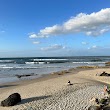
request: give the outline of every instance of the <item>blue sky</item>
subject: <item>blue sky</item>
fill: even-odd
[[[0,0],[0,57],[23,57],[56,56],[91,56],[93,55],[98,56],[105,55],[103,56],[110,55],[110,36],[109,38],[110,32],[110,1],[108,0],[54,0]]]

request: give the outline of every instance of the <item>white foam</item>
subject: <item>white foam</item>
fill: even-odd
[[[38,62],[38,64],[46,64],[46,62]]]
[[[83,64],[81,63],[92,64],[101,64],[99,63],[104,64],[106,62],[73,62],[71,63],[76,63]]]
[[[0,65],[0,67],[6,67],[6,65]]]
[[[32,59],[35,61],[65,61],[69,59],[67,59]]]
[[[0,60],[0,63],[9,63],[14,62],[14,60]]]
[[[35,64],[35,62],[25,62],[25,64]]]

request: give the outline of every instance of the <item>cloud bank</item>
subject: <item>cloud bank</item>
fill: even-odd
[[[34,41],[33,44],[40,44],[40,42],[38,41]]]
[[[110,31],[110,8],[105,8],[107,9],[103,9],[98,12],[94,12],[90,14],[81,13],[76,16],[77,17],[72,17],[67,21],[65,22],[61,25],[54,25],[50,27],[46,27],[43,29],[41,29],[39,33],[35,34],[35,33],[30,35],[29,37],[32,38],[46,38],[52,36],[64,35],[69,34],[79,33],[83,33],[89,36],[98,36],[104,34],[106,32]]]
[[[53,44],[55,45],[52,45],[48,47],[41,48],[41,50],[46,51],[52,51],[56,50],[63,49],[66,47],[58,44]]]

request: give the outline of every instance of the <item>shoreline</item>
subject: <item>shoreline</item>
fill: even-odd
[[[52,76],[56,76],[59,75],[57,76],[64,75],[67,73],[69,73],[74,70],[75,70],[75,72],[83,71],[88,70],[100,68],[106,68],[104,69],[109,68],[110,68],[110,66],[78,66],[78,67],[67,69],[62,70],[54,72],[53,72],[46,74],[38,74],[30,76],[27,76],[22,79],[23,78],[19,79],[21,78],[17,78],[17,76],[9,77],[2,77],[5,78],[14,78],[12,77],[16,78],[16,80],[2,83],[0,85],[12,83],[16,83],[17,81],[17,83],[24,82],[28,82],[29,81],[39,79],[37,80],[44,78],[42,77],[46,77],[50,76],[48,77]],[[34,77],[35,76],[35,78],[31,78]]]
[[[76,70],[74,72],[75,75],[76,74],[83,69],[79,69],[71,68],[71,69],[69,72],[70,73],[65,74],[67,73],[61,74],[63,75],[58,75],[59,72],[63,72],[61,71],[55,72],[47,74],[44,74],[37,78],[25,80],[19,80],[15,82],[8,82],[0,84],[0,92],[4,91],[3,92],[5,91],[3,90],[12,89],[19,86],[23,86],[38,82],[46,81],[47,80],[56,78],[61,77],[67,75],[74,74],[72,73],[70,72],[72,70]],[[3,88],[6,87],[5,89]],[[67,69],[66,71],[68,71]]]
[[[0,89],[1,93],[3,90],[4,92],[4,87],[7,87],[5,89],[8,88],[6,89],[10,89],[20,86],[24,86],[32,83],[41,82],[47,80],[56,78],[64,76],[73,74],[77,74],[79,72],[84,71],[97,69],[97,67],[93,66],[89,66],[93,68],[88,68],[88,65],[87,68],[83,68],[86,66],[82,66],[80,67],[72,68],[65,70],[63,70],[51,73],[45,74],[40,75],[40,77],[38,77],[31,79],[32,78],[28,79],[22,79],[24,80],[20,79],[16,80],[18,81],[9,82],[1,83],[0,85]],[[98,69],[102,68],[100,69],[106,69],[110,68],[110,67],[102,66],[104,67],[98,67]],[[63,71],[63,75],[62,73]]]

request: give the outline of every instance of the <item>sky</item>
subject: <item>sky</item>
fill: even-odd
[[[67,56],[109,56],[110,54],[110,1],[108,0],[0,0],[0,57],[34,57]]]

